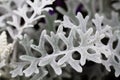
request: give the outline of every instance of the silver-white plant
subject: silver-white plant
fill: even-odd
[[[66,2],[68,9],[68,11],[64,11],[61,7],[57,7],[56,10],[57,10],[63,14],[63,18],[61,20],[57,20],[57,14],[52,15],[48,14],[49,11],[54,9],[53,8],[48,6],[53,5],[55,0],[4,0],[0,0],[0,9],[3,10],[3,11],[0,17],[0,29],[1,33],[0,38],[0,46],[1,44],[0,51],[0,76],[4,75],[11,75],[7,77],[12,79],[13,80],[52,80],[57,76],[58,80],[62,80],[61,76],[62,77],[71,77],[69,70],[73,69],[74,70],[79,73],[84,73],[84,68],[87,64],[87,62],[92,62],[98,64],[97,66],[92,66],[96,69],[100,70],[98,67],[99,64],[105,67],[106,71],[107,70],[105,74],[111,71],[111,65],[115,71],[115,75],[117,78],[120,74],[120,28],[119,24],[118,13],[117,13],[113,11],[111,19],[107,18],[107,15],[105,18],[106,12],[104,15],[103,8],[101,4],[102,2],[103,4],[103,0],[99,1],[99,6],[95,6],[101,8],[99,13],[103,13],[101,14],[103,15],[96,13],[95,8],[90,11],[90,10],[95,5],[94,3],[95,1],[92,2],[93,6],[89,9],[90,4],[89,6],[90,1],[88,0],[78,0],[74,1],[70,0]],[[78,7],[79,3],[83,5],[86,9],[87,7],[88,15],[84,17],[83,16],[81,12],[76,12],[76,8]],[[104,43],[103,40],[106,38],[110,39]],[[96,74],[92,73],[89,80],[91,80],[92,75],[97,75],[97,72]],[[36,25],[41,29],[35,30]],[[114,42],[116,42],[116,46],[114,48]],[[39,20],[44,19],[43,22]],[[103,75],[100,75],[100,77],[103,77]],[[98,80],[103,79],[99,78]],[[77,78],[81,80],[83,79]],[[102,73],[102,70],[101,72],[98,73]],[[40,37],[37,36],[40,35]],[[94,14],[94,19],[93,17]],[[45,19],[45,24],[44,22]]]

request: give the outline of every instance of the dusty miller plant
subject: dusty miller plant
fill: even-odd
[[[120,74],[120,30],[119,11],[120,7],[119,6],[120,2],[118,1],[106,0],[106,2],[103,0],[67,0],[63,1],[59,0],[0,0],[0,33],[1,31],[0,38],[0,46],[1,44],[0,51],[0,80],[4,79],[9,80],[67,80],[106,80],[104,77],[114,70],[115,75],[116,79]],[[64,2],[65,7],[59,6],[55,6],[57,1]],[[84,74],[88,76],[88,79],[83,79]],[[94,63],[94,66],[88,66],[89,63]],[[110,6],[106,5],[106,3],[110,3],[111,2]],[[104,69],[100,70],[102,66]],[[87,11],[87,15],[83,15],[86,13]],[[64,9],[67,8],[67,10]],[[50,12],[53,11],[53,13]]]

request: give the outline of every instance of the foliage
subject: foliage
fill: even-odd
[[[119,1],[107,0],[104,3],[104,0],[73,0],[68,0],[59,1],[65,3],[64,7],[55,5],[58,0],[4,0],[0,0],[0,33],[1,31],[0,38],[0,46],[1,44],[0,53],[0,80],[3,77],[10,80],[63,80],[70,77],[70,80],[83,80],[82,77],[84,75],[90,76],[86,80],[95,80],[101,80],[108,74],[113,71],[111,67],[113,67],[115,74],[115,78],[119,77],[120,73],[120,40],[119,7]],[[91,62],[95,65],[88,67]],[[105,68],[101,71],[101,66]],[[86,71],[90,69],[90,72]],[[52,10],[54,12],[51,14]]]

